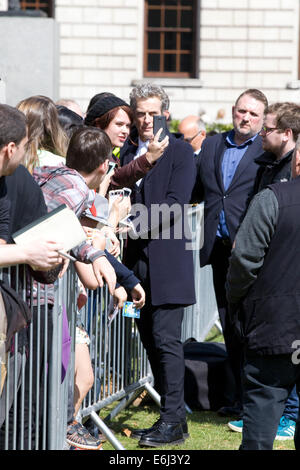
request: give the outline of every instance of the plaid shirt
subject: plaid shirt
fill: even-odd
[[[53,168],[48,166],[34,168],[33,176],[41,188],[43,192],[48,211],[52,211],[60,205],[65,204],[80,218],[83,212],[92,206],[95,198],[95,192],[89,189],[83,177],[75,170],[69,168],[62,164]],[[104,251],[96,250],[89,243],[85,242],[72,250],[76,258],[84,262],[92,262],[99,257],[105,255]]]

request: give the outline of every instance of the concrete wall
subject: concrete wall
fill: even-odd
[[[59,62],[59,30],[57,22],[53,19],[47,18],[10,17],[0,16],[0,78],[4,80],[6,87],[6,103],[14,106],[23,98],[36,94],[43,94],[54,98],[58,98]]]

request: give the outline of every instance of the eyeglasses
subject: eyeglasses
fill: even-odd
[[[280,128],[275,127],[271,128],[266,126],[263,126],[261,130],[261,132],[263,132],[267,134],[273,132],[274,130],[278,130]]]
[[[189,143],[191,143],[201,132],[202,131],[198,131],[198,133],[192,137],[183,138],[185,139],[183,140]]]

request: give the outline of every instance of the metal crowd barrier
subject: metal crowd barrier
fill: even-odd
[[[63,278],[55,282],[54,289],[50,287],[42,288],[40,284],[29,282],[25,267],[15,267],[4,270],[3,276],[9,284],[13,286],[23,300],[30,303],[33,317],[29,326],[13,336],[13,348],[7,354],[3,348],[6,328],[5,322],[0,321],[0,449],[37,449],[46,450],[65,449],[67,421],[70,414],[70,403],[73,399],[75,346],[75,336],[77,301],[77,276],[74,269],[71,265]],[[83,402],[78,418],[84,420],[89,416],[95,425],[104,433],[115,449],[123,450],[124,448],[107,426],[107,422],[112,419],[135,399],[145,388],[159,406],[160,398],[153,388],[151,371],[133,319],[124,317],[119,313],[109,325],[109,303],[110,297],[106,286],[95,291],[87,291],[88,301],[80,312],[82,322],[90,338],[90,353],[94,374],[94,383]],[[191,336],[201,342],[217,318],[215,301],[210,271],[199,267],[199,250],[201,243],[201,220],[203,216],[203,209],[201,205],[192,208],[189,215],[195,245],[194,258],[197,293],[197,305],[185,309],[182,336],[183,341]],[[104,419],[100,418],[99,411],[114,403],[117,404]],[[3,321],[1,302],[0,296],[0,317]]]
[[[215,323],[220,330],[218,322],[219,317],[213,284],[212,269],[210,265],[200,268],[200,250],[204,241],[203,231],[204,215],[204,204],[202,203],[191,207],[188,213],[192,238],[194,269],[196,292],[196,304],[185,308],[182,329],[182,343],[188,339],[193,338],[202,343]]]

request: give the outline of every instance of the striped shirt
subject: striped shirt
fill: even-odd
[[[48,211],[51,211],[63,204],[67,205],[76,215],[79,219],[83,212],[92,206],[95,198],[95,192],[89,189],[83,177],[75,170],[69,168],[62,164],[56,167],[47,167],[47,166],[35,168],[33,176],[41,188],[43,192]],[[92,262],[99,257],[105,255],[105,253],[92,247],[89,243],[85,242],[72,250],[76,258],[84,262]]]

